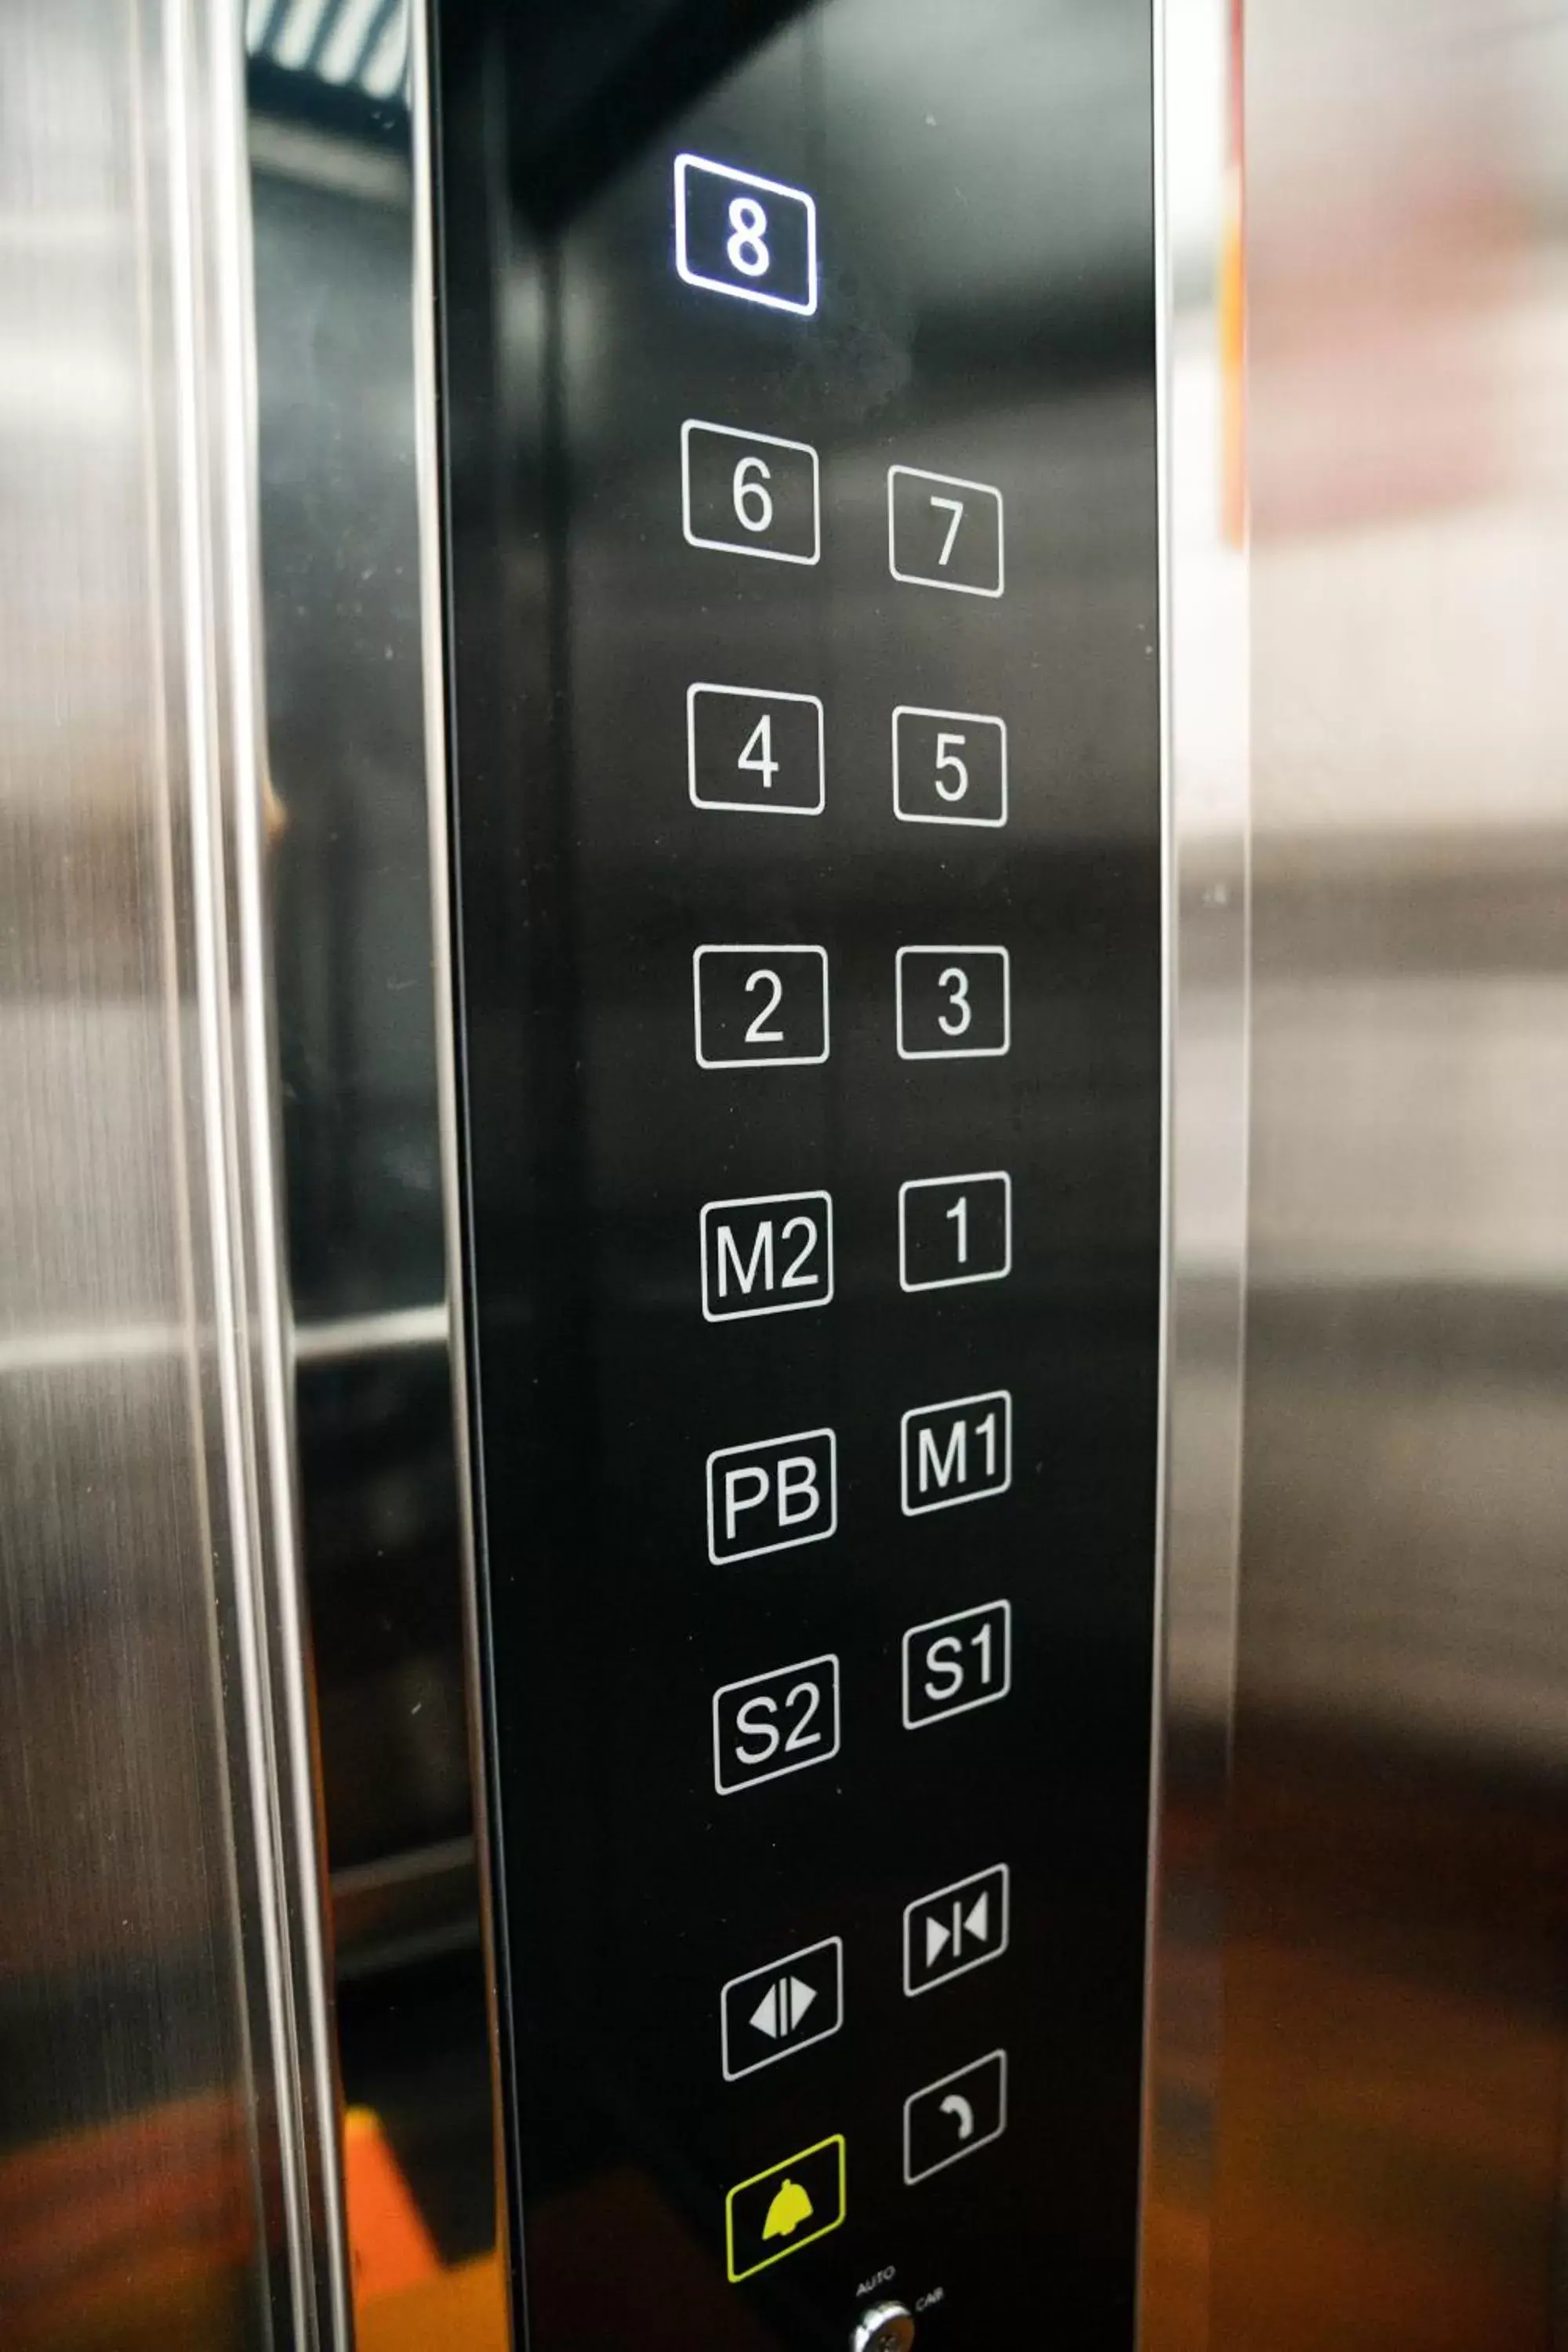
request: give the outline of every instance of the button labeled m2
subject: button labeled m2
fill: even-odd
[[[811,1192],[708,1202],[701,1209],[702,1302],[704,1318],[713,1321],[797,1310],[826,1305],[833,1297],[832,1204],[826,1192]]]
[[[901,1419],[901,1507],[905,1516],[913,1516],[1004,1493],[1011,1484],[1012,1456],[1011,1396],[1004,1391],[940,1402],[906,1411]]]
[[[722,1565],[824,1539],[835,1533],[837,1523],[836,1438],[832,1429],[820,1429],[714,1451],[707,1459],[708,1546],[710,1561]]]

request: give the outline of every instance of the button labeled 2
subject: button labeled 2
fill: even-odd
[[[904,2104],[904,2178],[910,2186],[996,2140],[1006,2129],[1006,2053],[999,2049],[915,2093]]]
[[[700,1213],[703,1315],[710,1322],[807,1309],[829,1303],[834,1290],[832,1204],[826,1192],[811,1192],[706,1202]]]
[[[693,956],[694,1035],[697,1062],[704,1069],[731,1069],[754,1066],[795,1066],[825,1063],[829,1052],[826,950],[816,946],[723,944],[700,947]]]
[[[993,598],[1003,595],[1005,584],[1003,495],[994,486],[894,465],[888,477],[889,566],[894,580]]]
[[[718,1450],[709,1454],[707,1465],[708,1556],[716,1566],[748,1559],[828,1538],[837,1528],[837,1449],[834,1431],[819,1429]]]
[[[900,705],[891,714],[894,814],[905,823],[995,827],[1006,824],[1008,809],[1007,730],[1000,717]]]
[[[805,192],[686,152],[675,163],[676,260],[679,276],[689,285],[770,308],[808,316],[816,310],[816,205]]]
[[[920,945],[899,949],[896,958],[897,1040],[899,1056],[908,1059],[991,1057],[1005,1055],[1010,1049],[1010,957],[1003,946],[937,947]]]
[[[699,681],[688,688],[689,793],[693,805],[712,810],[801,815],[820,815],[825,805],[823,703],[815,696],[775,689],[752,689]]]
[[[1002,1278],[1011,1271],[1011,1177],[1005,1171],[984,1171],[970,1175],[907,1181],[900,1189],[900,1279],[903,1290],[917,1291]]]
[[[1005,1599],[912,1627],[903,1636],[903,1721],[907,1729],[921,1728],[1003,1699],[1011,1692],[1012,1605]]]
[[[715,1693],[712,1704],[715,1787],[720,1794],[733,1793],[829,1760],[839,1752],[838,1659],[833,1654],[773,1670],[722,1687]]]
[[[912,1408],[901,1417],[901,1507],[905,1516],[915,1516],[1005,1493],[1010,1485],[1012,1464],[1012,1401],[1008,1391],[995,1391]]]
[[[820,555],[818,460],[812,446],[690,418],[681,425],[683,527],[686,541],[695,548],[721,551],[796,564],[816,565]]]

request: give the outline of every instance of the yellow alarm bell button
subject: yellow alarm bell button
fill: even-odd
[[[739,2283],[840,2227],[846,2208],[846,2163],[844,2137],[836,2134],[731,2188],[726,2200],[727,2270],[731,2283]]]

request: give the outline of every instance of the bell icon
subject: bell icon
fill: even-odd
[[[762,2232],[763,2241],[789,2237],[805,2221],[812,2217],[814,2210],[810,2198],[804,2188],[786,2177],[771,2201]]]

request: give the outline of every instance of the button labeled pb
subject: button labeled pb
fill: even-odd
[[[837,1528],[837,1453],[834,1431],[820,1429],[718,1450],[709,1455],[707,1465],[708,1549],[711,1562],[722,1565],[831,1538]]]
[[[739,2283],[837,2229],[844,2221],[846,2206],[846,2146],[843,2135],[835,2135],[730,2189],[726,2201],[727,2269],[731,2283]]]

